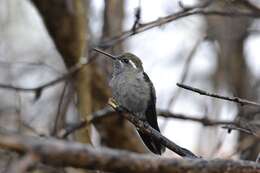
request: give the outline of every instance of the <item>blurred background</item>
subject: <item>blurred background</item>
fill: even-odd
[[[177,1],[165,0],[161,1],[151,0],[90,0],[86,1],[58,0],[54,2],[37,0],[0,0],[0,84],[25,88],[32,88],[40,86],[65,74],[83,57],[91,62],[70,79],[51,86],[25,91],[8,87],[0,90],[0,129],[33,135],[50,136],[58,136],[60,131],[70,124],[76,123],[89,116],[94,112],[105,107],[111,93],[108,82],[111,77],[111,63],[103,57],[90,52],[91,47],[98,47],[113,54],[119,54],[130,51],[142,59],[145,70],[153,82],[157,93],[157,109],[196,118],[207,118],[214,121],[238,122],[243,125],[242,131],[247,130],[248,134],[239,130],[228,131],[223,125],[206,126],[199,122],[170,118],[159,117],[159,122],[162,134],[181,146],[186,148],[206,158],[238,158],[255,160],[260,150],[259,136],[260,118],[259,114],[260,108],[256,106],[242,106],[235,103],[203,96],[177,87],[175,83],[182,83],[214,93],[229,96],[234,96],[254,101],[259,102],[259,78],[260,70],[259,48],[260,44],[259,29],[260,3],[256,0],[183,0]],[[113,115],[95,122],[93,126],[86,127],[70,135],[68,139],[92,144],[97,147],[104,146],[140,152],[148,152],[141,142],[133,126],[117,116]],[[195,15],[185,16],[139,33],[138,28],[148,23],[172,14],[184,12],[192,8],[202,10],[228,12],[238,15]],[[5,161],[16,156],[7,156],[5,152],[0,157],[3,161],[1,168],[4,168]],[[179,157],[168,150],[163,156],[168,157]],[[125,31],[134,31],[123,39],[121,34]],[[244,16],[239,13],[245,13],[256,14]]]

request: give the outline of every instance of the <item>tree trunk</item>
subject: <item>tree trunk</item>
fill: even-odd
[[[71,0],[65,1],[62,0],[52,1],[32,0],[38,9],[42,16],[50,35],[53,39],[58,50],[61,54],[68,69],[78,63],[79,63],[81,57],[85,55],[85,51],[87,46],[87,29],[88,29],[86,21],[87,21],[86,16],[85,1],[80,0],[76,1]],[[78,108],[81,118],[87,118],[91,111],[90,83],[90,71],[88,67],[83,67],[75,76],[75,82],[78,99]],[[78,140],[85,143],[91,143],[90,138],[90,131],[89,127],[85,127],[82,131],[78,133],[79,137]]]

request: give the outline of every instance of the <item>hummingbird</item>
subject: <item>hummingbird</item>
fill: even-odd
[[[157,120],[156,107],[156,95],[154,87],[152,82],[148,76],[144,71],[143,67],[142,62],[138,57],[131,53],[125,53],[121,55],[117,56],[112,55],[99,49],[94,48],[93,50],[102,54],[111,59],[113,63],[113,67],[112,78],[109,84],[112,90],[113,99],[117,102],[116,103],[125,108],[131,112],[135,115],[141,120],[148,123],[152,127],[159,132],[160,132]],[[137,130],[143,142],[150,151],[156,154],[161,154],[165,151],[165,147],[158,141],[151,136]]]

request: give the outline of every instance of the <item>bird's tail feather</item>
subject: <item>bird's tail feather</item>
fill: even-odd
[[[154,139],[149,135],[145,134],[140,131],[138,131],[138,132],[144,143],[150,151],[156,154],[160,154],[161,155],[165,150],[165,146],[164,146],[158,141]]]

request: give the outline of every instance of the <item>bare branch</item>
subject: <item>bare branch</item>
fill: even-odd
[[[159,18],[156,20],[138,25],[135,29],[136,30],[131,29],[113,37],[102,42],[97,46],[104,49],[105,49],[113,46],[118,43],[123,41],[132,36],[143,32],[153,28],[161,26],[168,23],[176,20],[182,18],[194,15],[201,15],[214,16],[231,17],[229,18],[236,17],[241,17],[258,18],[260,17],[260,13],[258,12],[244,12],[224,11],[210,11],[203,9],[197,8],[199,9],[193,8],[188,10],[184,10],[180,12],[174,13],[164,17]]]
[[[205,35],[203,38],[198,40],[195,44],[194,46],[188,55],[187,59],[186,60],[184,65],[182,74],[180,78],[181,83],[184,83],[188,75],[191,64],[192,61],[195,56],[194,56],[197,51],[198,48],[205,39],[206,37]],[[172,108],[174,104],[179,96],[181,92],[180,93],[180,89],[181,88],[177,89],[178,90],[174,92],[176,93],[172,95],[174,96],[171,96],[170,100],[168,104],[168,109]]]
[[[260,103],[255,102],[244,99],[237,97],[229,97],[216,94],[212,93],[210,93],[206,91],[196,88],[186,85],[178,83],[177,82],[177,86],[181,88],[195,92],[201,95],[203,95],[216,98],[229,101],[239,103],[241,106],[248,105],[259,107],[260,107]]]
[[[225,125],[221,128],[224,128],[230,130],[239,130],[244,132],[256,136],[254,137],[259,137],[258,133],[254,132],[250,129],[246,128],[243,121],[234,121],[218,120],[214,120],[204,116],[205,117],[199,118],[202,116],[195,116],[177,113],[173,113],[168,111],[162,110],[157,110],[157,115],[167,119],[170,118],[188,121],[192,121],[195,122],[200,123],[205,126],[214,126]],[[110,107],[108,106],[93,113],[92,112],[92,117],[94,117],[89,120],[83,120],[78,122],[74,124],[68,124],[66,128],[60,131],[58,136],[61,138],[65,138],[69,135],[94,122],[111,115],[115,116],[114,114],[110,114],[116,112]],[[246,122],[247,126],[251,123]]]
[[[134,34],[136,30],[136,29],[138,26],[139,24],[140,26],[141,14],[141,0],[139,0],[139,4],[137,8],[135,10],[135,20],[133,26],[131,30],[133,31]]]
[[[183,157],[192,158],[198,158],[197,156],[190,151],[186,149],[179,146],[165,137],[159,132],[151,127],[149,124],[138,119],[133,113],[122,107],[114,104],[113,103],[109,103],[110,106],[118,112],[128,112],[124,114],[121,114],[132,123],[140,130],[144,133],[148,135],[161,142],[161,144],[177,154]]]
[[[199,123],[200,123],[205,126],[209,126],[226,125],[234,125],[239,126],[239,124],[233,121],[229,121],[213,120],[206,117],[200,118],[199,118],[189,115],[177,113],[173,113],[168,111],[161,110],[157,110],[157,115],[167,119],[170,118],[172,118],[182,120],[193,121]],[[69,134],[73,133],[78,130],[90,124],[103,118],[105,118],[115,112],[112,108],[108,107],[106,107],[93,113],[92,114],[93,118],[90,120],[83,120],[74,124],[68,124],[66,128],[60,131],[59,136],[62,138],[66,138]],[[114,113],[113,116],[115,116]]]
[[[18,91],[27,92],[35,92],[36,94],[36,100],[41,94],[43,89],[50,87],[59,83],[62,82],[70,77],[75,73],[81,69],[83,67],[88,64],[88,62],[84,62],[84,63],[81,62],[77,64],[69,69],[68,72],[57,78],[42,85],[36,87],[28,88],[21,87],[9,85],[10,84],[1,84],[0,82],[0,88],[3,89]]]
[[[65,129],[61,130],[58,136],[62,138],[66,138],[69,135],[80,129],[81,129],[94,122],[99,120],[101,118],[107,117],[107,116],[112,114],[110,113],[116,112],[109,106],[108,106],[101,109],[91,114],[93,115],[87,117],[92,117],[92,118],[88,120],[83,120],[77,123],[73,124],[69,124]]]
[[[148,155],[104,148],[94,148],[89,145],[86,145],[75,142],[71,142],[49,138],[43,138],[24,136],[12,134],[6,134],[0,133],[0,147],[3,148],[20,153],[34,152],[41,162],[53,166],[73,167],[105,171],[110,172],[139,173],[171,173],[178,172],[201,173],[201,172],[208,173],[260,173],[260,165],[254,162],[244,161],[220,160],[221,159],[207,161],[202,159],[179,159],[155,157]]]
[[[235,122],[233,121],[228,121],[214,120],[210,119],[207,117],[197,118],[199,117],[193,117],[189,115],[182,114],[176,113],[172,113],[168,111],[158,110],[160,111],[157,111],[159,116],[163,117],[164,118],[171,118],[183,120],[187,120],[196,122],[200,123],[205,126],[209,126],[226,125],[239,125]]]
[[[243,126],[246,126],[241,124],[243,123],[238,124],[240,125],[233,124],[224,126],[221,128],[228,129],[228,132],[231,132],[231,130],[236,130],[252,135],[260,139],[259,130],[257,131],[255,131],[249,128]]]
[[[172,118],[176,119],[193,121],[199,123],[200,123],[205,126],[212,126],[225,125],[221,128],[228,129],[228,133],[229,132],[232,130],[238,130],[245,133],[252,135],[255,137],[260,138],[260,134],[259,130],[254,129],[254,124],[251,122],[246,122],[241,120],[233,121],[229,121],[213,120],[206,117],[198,118],[199,117],[194,117],[182,114],[172,113],[168,111],[159,111],[161,110],[157,111],[158,115],[165,118]]]
[[[68,86],[68,82],[65,82],[65,86],[64,84],[61,95],[59,99],[57,111],[57,113],[55,117],[54,123],[54,127],[51,134],[53,135],[51,136],[56,136],[56,134],[60,126],[62,120],[65,114],[62,110],[64,110],[63,104],[66,93],[66,89]],[[69,97],[67,98],[71,98],[73,97]],[[69,100],[71,99],[66,99]],[[66,106],[68,106],[67,104]],[[69,104],[69,101],[68,102]]]

